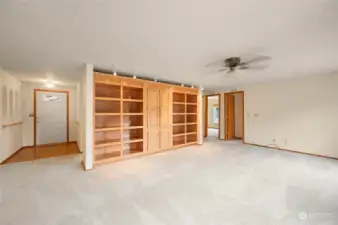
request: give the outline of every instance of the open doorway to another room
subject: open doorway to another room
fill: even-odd
[[[244,143],[244,93],[245,92],[241,91],[240,92],[226,93],[224,96],[224,109],[226,121],[225,122],[225,140],[242,140]]]
[[[220,103],[220,95],[218,94],[214,94],[216,95],[211,95],[205,96],[205,115],[204,122],[205,126],[204,137],[207,137],[209,141],[210,140],[219,139],[220,135],[220,107],[219,109]]]

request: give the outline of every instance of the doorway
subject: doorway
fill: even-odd
[[[205,101],[204,114],[204,137],[210,139],[208,140],[216,139],[220,139],[220,94],[215,94],[213,95],[207,95],[204,97]]]
[[[69,142],[69,91],[53,90],[34,89],[33,93],[33,113],[29,115],[33,120],[33,146],[24,146],[4,161],[4,164],[38,160],[39,159],[55,157],[80,153],[76,142]]]
[[[225,123],[225,140],[242,140],[243,143],[244,141],[244,94],[243,90],[238,92],[224,93],[224,101]]]
[[[34,146],[49,145],[64,143],[69,143],[69,91],[50,90],[34,89]]]

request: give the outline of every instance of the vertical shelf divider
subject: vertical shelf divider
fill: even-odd
[[[123,106],[124,108],[123,103],[124,105],[123,98],[124,98],[123,95],[123,84],[121,81],[120,88],[120,128],[121,126],[120,133],[120,157],[124,156],[123,155],[123,140],[124,126],[123,121],[124,117]]]

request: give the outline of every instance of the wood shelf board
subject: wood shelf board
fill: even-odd
[[[173,115],[186,115],[186,113],[173,113]]]
[[[186,133],[181,133],[177,134],[173,134],[173,137],[177,137],[186,135]]]
[[[95,113],[95,116],[109,116],[113,115],[118,116],[122,114],[120,113]]]
[[[131,126],[129,127],[123,127],[123,130],[127,130],[136,129],[143,129],[143,126]]]
[[[119,98],[105,97],[95,97],[95,100],[99,100],[103,101],[101,100],[106,101],[121,101],[121,99]]]
[[[139,142],[143,142],[143,139],[133,139],[131,140],[123,140],[123,144],[135,143]]]
[[[139,149],[141,150],[136,150],[128,151],[130,152],[126,154],[125,152],[128,150],[124,150],[122,154],[124,156],[133,155],[134,154],[143,153],[143,149]]]
[[[121,130],[121,127],[108,127],[106,128],[96,128],[95,131],[98,132],[110,131]]]
[[[142,115],[145,113],[123,113],[121,115],[127,116],[130,115],[128,116],[137,115]]]
[[[188,132],[190,133],[186,133],[186,135],[191,135],[196,134],[197,136],[197,132]]]
[[[197,125],[197,122],[189,122],[191,123],[186,123],[186,125]]]
[[[197,105],[197,103],[192,103],[188,102],[185,104],[190,105]]]
[[[95,142],[95,147],[104,147],[117,145],[121,144],[121,140],[119,139],[113,139],[111,140],[103,141]]]
[[[183,124],[183,126],[187,124],[185,123],[174,123],[173,126],[182,126]]]
[[[187,103],[183,102],[173,102],[173,104],[185,105]]]
[[[197,115],[197,113],[184,113],[187,115]]]

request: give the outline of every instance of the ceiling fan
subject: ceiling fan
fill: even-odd
[[[262,55],[256,55],[252,57],[251,57],[246,60],[243,59],[246,57],[230,57],[223,60],[206,65],[206,67],[217,66],[221,67],[222,68],[217,71],[221,72],[226,71],[229,73],[235,72],[237,70],[261,70],[265,69],[268,65],[263,65],[259,63],[265,62],[271,59],[271,57]]]

